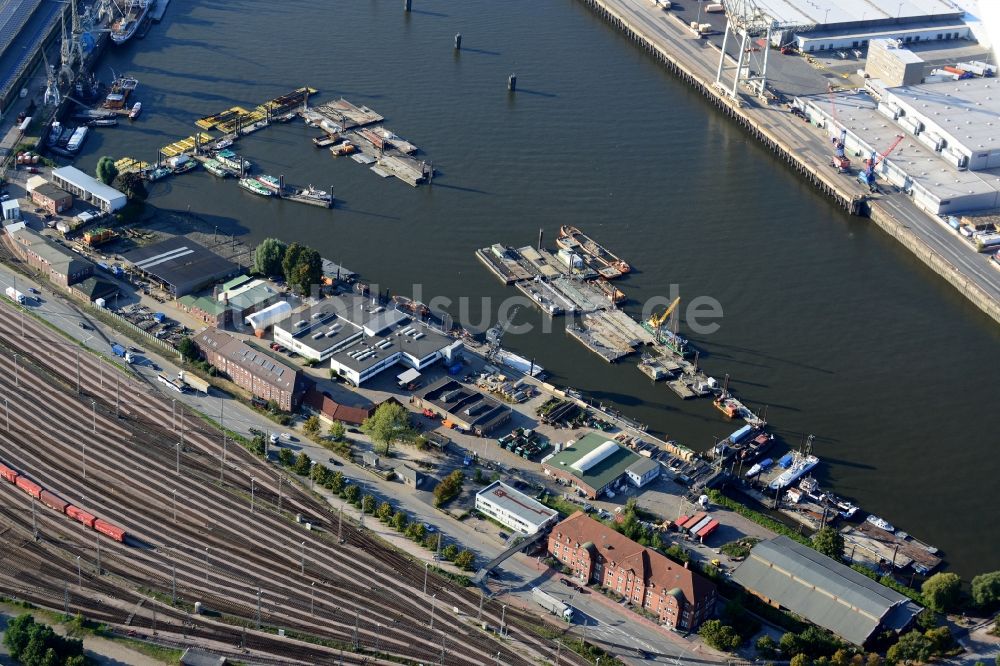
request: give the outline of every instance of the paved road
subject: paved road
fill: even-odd
[[[192,392],[165,394],[180,406],[199,411],[224,424],[226,428],[247,436],[252,427],[267,432],[294,432],[295,441],[283,445],[296,452],[305,451],[311,458],[341,471],[364,491],[390,500],[397,506],[406,510],[415,520],[433,525],[444,531],[449,538],[476,552],[481,560],[491,559],[505,548],[496,527],[478,519],[455,521],[433,507],[431,493],[409,489],[397,482],[385,480],[361,468],[348,464],[336,466],[328,462],[331,454],[321,446],[305,439],[291,428],[282,428],[259,413],[213,389],[209,396]],[[712,663],[712,656],[698,656],[697,645],[678,636],[673,640],[658,629],[634,623],[630,611],[608,607],[587,595],[578,595],[573,603],[582,614],[575,625],[575,632],[583,633],[585,621],[587,636],[603,643],[630,663]],[[134,346],[98,321],[91,321],[70,302],[54,295],[42,285],[15,274],[8,266],[0,264],[0,288],[16,285],[25,294],[32,287],[42,292],[29,306],[36,313],[75,339],[111,359],[111,340]],[[531,586],[539,586],[557,596],[566,597],[568,588],[558,583],[548,569],[541,571],[535,559],[518,554],[501,567],[499,582],[504,591],[515,597],[511,602],[538,611],[530,599]],[[177,373],[177,365],[146,348],[129,370],[148,381],[150,391],[160,390],[153,362],[166,373]],[[433,554],[404,540],[396,542],[427,562],[433,560]],[[359,448],[369,448],[370,444],[364,436],[353,434]],[[81,321],[92,328],[80,328]],[[183,420],[178,409],[179,428]],[[113,376],[109,367],[108,380]]]

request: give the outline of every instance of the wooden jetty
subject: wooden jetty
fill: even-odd
[[[478,249],[475,252],[477,258],[496,276],[507,285],[523,280],[529,280],[532,276],[517,260],[516,252],[511,248],[498,243],[489,247]]]
[[[342,140],[342,136],[339,134],[334,134],[326,133],[321,136],[312,139],[313,144],[318,148],[327,148],[337,143]]]
[[[537,274],[547,279],[555,278],[566,274],[566,267],[556,260],[554,256],[548,250],[542,249],[537,249],[531,246],[525,246],[516,250],[522,258]]]
[[[377,162],[380,168],[406,183],[415,187],[431,178],[432,168],[427,163],[410,157],[391,155],[382,155]]]
[[[912,538],[907,534],[898,532],[894,534],[878,528],[866,521],[859,524],[846,527],[841,530],[844,537],[847,551],[851,553],[852,560],[860,560],[868,564],[876,565],[893,562],[896,568],[901,569],[911,566],[919,573],[928,573],[939,566],[942,561],[937,549]]]

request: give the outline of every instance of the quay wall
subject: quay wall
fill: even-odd
[[[978,285],[967,277],[949,261],[931,248],[915,233],[876,202],[869,202],[869,218],[881,229],[890,235],[915,255],[936,273],[945,279],[964,296],[994,320],[1000,324],[1000,302],[990,296]]]
[[[619,30],[681,79],[703,94],[713,105],[736,122],[791,168],[852,215],[869,216],[875,224],[902,244],[995,321],[1000,322],[1000,303],[929,246],[917,235],[875,202],[870,201],[864,196],[845,191],[838,186],[838,179],[832,178],[830,169],[821,169],[788,150],[784,142],[745,113],[738,104],[714,86],[714,80],[710,81],[698,76],[674,54],[668,52],[632,25],[629,20],[602,0],[580,0],[608,23]]]
[[[852,215],[863,215],[864,197],[847,192],[837,187],[837,181],[789,151],[783,142],[741,110],[738,104],[714,86],[714,81],[703,80],[675,56],[651,41],[640,31],[633,27],[629,20],[599,0],[581,0],[610,24],[618,29],[660,62],[670,71],[700,92],[722,112],[736,122],[794,170]]]

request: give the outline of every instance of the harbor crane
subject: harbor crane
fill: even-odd
[[[485,356],[487,360],[492,362],[500,351],[502,340],[507,328],[514,318],[521,306],[514,306],[506,320],[498,321],[496,325],[487,330],[485,335],[488,345],[488,349]]]
[[[680,297],[676,297],[670,304],[661,314],[651,316],[647,324],[654,330],[659,329],[668,322],[670,315],[674,312],[680,301]]]
[[[731,98],[737,100],[737,93],[741,84],[749,88],[753,94],[767,102],[767,72],[768,56],[772,43],[785,43],[794,31],[812,28],[816,24],[796,24],[779,22],[762,10],[754,0],[723,0],[727,23],[724,34],[715,84]],[[723,82],[723,76],[727,68],[727,59],[737,61],[731,86]],[[735,58],[727,53],[730,33],[738,46]],[[757,50],[752,40],[761,43],[762,48]]]
[[[875,172],[877,168],[892,152],[899,144],[904,139],[904,135],[900,134],[896,138],[886,151],[879,155],[876,151],[872,152],[870,158],[865,160],[865,168],[858,173],[858,181],[869,186],[870,192],[878,192]]]
[[[837,168],[840,173],[847,173],[850,169],[850,159],[846,156],[845,149],[847,130],[845,126],[841,123],[837,114],[835,94],[832,84],[828,84],[827,91],[830,98],[832,114],[832,118],[836,126],[840,126],[841,130],[839,136],[832,133],[831,140],[834,146],[834,153],[832,157],[832,165]]]

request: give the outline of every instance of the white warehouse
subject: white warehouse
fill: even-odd
[[[476,510],[511,529],[529,535],[533,534],[557,522],[559,518],[558,512],[549,508],[530,497],[499,481],[495,481],[476,494]]]

